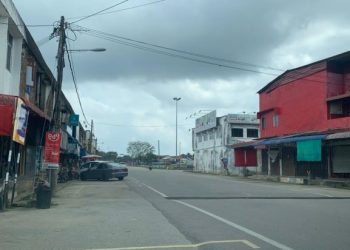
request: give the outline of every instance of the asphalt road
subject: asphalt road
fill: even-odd
[[[128,181],[128,185],[150,202],[192,243],[217,241],[219,242],[200,247],[200,249],[249,249],[256,247],[263,249],[350,249],[350,191],[330,188],[272,183],[228,177],[196,174],[179,171],[155,170],[150,171],[146,169],[130,168],[130,177]]]
[[[0,249],[10,250],[15,249],[38,250],[60,249],[119,250],[170,249],[228,250],[237,249],[241,250],[252,249],[350,249],[350,191],[335,189],[262,182],[229,177],[196,174],[179,171],[157,170],[130,167],[128,177],[123,181],[75,181],[64,184],[53,199],[53,204],[50,209],[20,208],[12,209],[0,214]]]

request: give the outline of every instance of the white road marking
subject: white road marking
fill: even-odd
[[[222,240],[220,241],[208,241],[196,244],[192,244],[174,245],[154,246],[150,246],[132,247],[112,248],[91,249],[89,250],[134,250],[153,249],[165,249],[184,248],[196,248],[207,245],[219,244],[236,243],[241,243],[253,249],[259,249],[259,247],[251,242],[247,240]]]
[[[200,208],[179,200],[173,200],[176,202],[193,209],[197,211],[207,215],[230,226],[235,228],[246,233],[263,241],[280,249],[287,250],[291,250],[293,249],[283,244],[264,236],[247,228],[230,221],[223,218],[207,211]]]
[[[160,195],[164,198],[165,198],[169,197],[165,194],[157,190],[150,186],[148,186],[148,185],[143,183],[144,186],[151,190]]]

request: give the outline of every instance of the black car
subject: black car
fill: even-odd
[[[119,180],[123,180],[128,174],[128,168],[120,164],[111,162],[99,161],[94,161],[83,164],[80,169],[80,179],[82,180],[95,179],[100,180],[104,180],[106,181],[113,178],[118,178]]]

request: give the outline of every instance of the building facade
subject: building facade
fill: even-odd
[[[42,170],[45,135],[52,127],[52,122],[57,96],[61,98],[61,107],[55,107],[60,111],[62,134],[61,152],[62,156],[68,155],[76,160],[79,156],[81,144],[78,139],[85,139],[84,129],[79,123],[75,127],[69,124],[69,116],[75,112],[63,94],[58,95],[58,87],[55,78],[46,63],[41,53],[11,0],[0,0],[0,205],[7,198],[4,190],[5,184],[13,185],[17,173],[18,179],[15,195],[33,191],[33,184],[37,174]],[[15,163],[19,154],[19,164]]]
[[[336,177],[350,177],[350,140],[347,132],[350,128],[350,52],[341,54],[294,69],[287,71],[272,81],[259,91],[260,109],[258,116],[260,120],[261,144],[256,146],[262,149],[262,167],[263,172],[270,175],[289,176],[307,176],[323,178]]]
[[[230,114],[220,117],[216,117],[216,110],[208,114],[201,117],[196,120],[196,126],[193,130],[193,140],[194,162],[194,170],[199,172],[216,173],[221,173],[225,171],[224,164],[227,164],[227,167],[230,173],[237,174],[241,171],[240,166],[235,166],[234,161],[234,150],[232,146],[238,143],[250,141],[259,137],[259,122],[255,115],[241,114]],[[252,166],[256,170],[256,166]]]
[[[30,33],[23,22],[14,5],[11,0],[0,0],[0,112],[1,116],[0,123],[0,193],[4,188],[4,183],[7,183],[7,178],[11,182],[17,173],[19,176],[16,194],[26,190],[32,189],[33,177],[41,164],[44,141],[44,136],[50,125],[53,112],[53,107],[55,100],[56,81],[41,54]],[[20,131],[22,141],[14,140],[14,135],[16,131]],[[15,163],[18,155],[20,155],[18,169]],[[19,119],[20,129],[16,126],[16,119]],[[9,155],[11,155],[10,164],[8,164]],[[6,177],[8,172],[9,178]],[[19,109],[20,113],[16,113]]]

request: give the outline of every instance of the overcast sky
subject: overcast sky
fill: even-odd
[[[219,116],[229,113],[258,112],[258,96],[256,92],[283,71],[268,69],[273,68],[283,70],[295,67],[349,50],[350,30],[349,1],[345,0],[305,0],[299,1],[275,0],[167,0],[133,9],[128,8],[156,1],[157,0],[130,0],[108,11],[120,11],[107,14],[94,16],[70,25],[75,34],[69,30],[70,45],[72,49],[107,48],[105,53],[74,53],[73,58],[79,91],[84,109],[89,120],[93,119],[95,123],[95,133],[98,138],[99,146],[102,150],[114,150],[121,154],[126,152],[127,142],[135,140],[147,141],[156,147],[159,139],[161,147],[161,154],[175,154],[175,104],[172,97],[181,97],[179,104],[179,142],[181,142],[181,153],[192,152],[190,128],[194,126],[194,120],[185,118],[201,110],[217,110]],[[122,1],[108,0],[31,0],[13,0],[26,25],[41,24],[54,24],[63,14],[69,23],[79,20],[75,17],[85,16],[103,9]],[[117,41],[94,36],[92,29],[145,42],[239,62],[235,64],[227,61],[214,61],[208,58],[199,58],[192,55],[182,55],[192,59],[227,65],[228,68],[196,62],[143,50],[121,44]],[[41,52],[55,75],[55,57],[57,50],[57,39],[47,40],[53,27],[29,27],[34,39],[39,43]],[[81,114],[73,84],[70,75],[69,67],[66,67],[63,89],[77,113]]]

